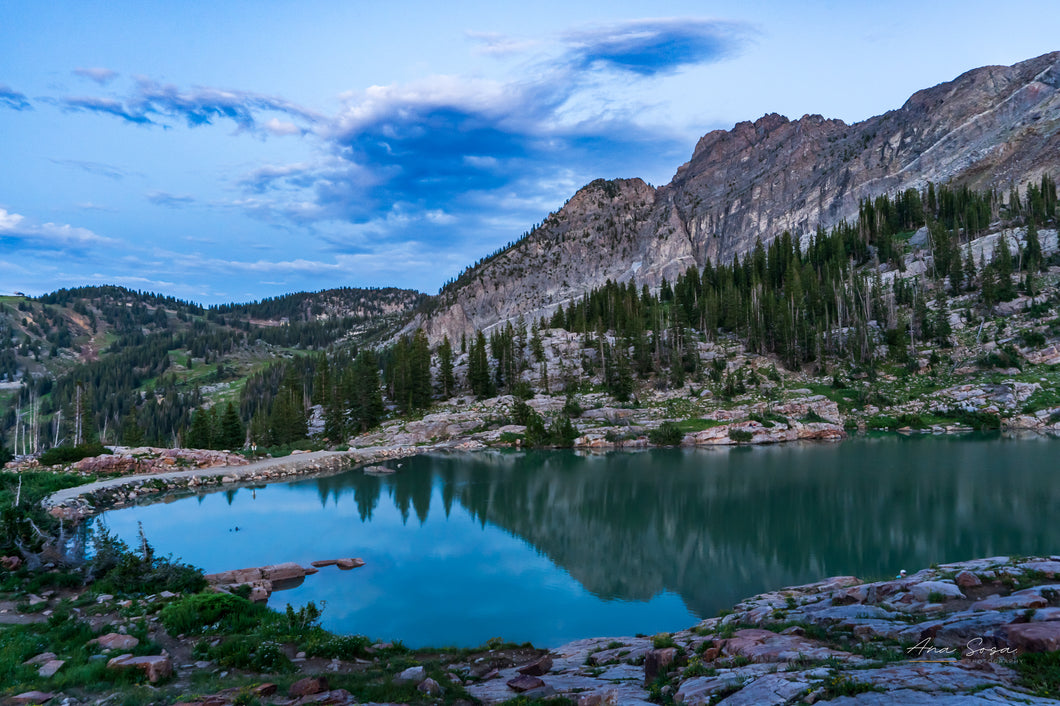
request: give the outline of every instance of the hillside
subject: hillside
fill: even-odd
[[[276,362],[301,351],[321,350],[337,344],[353,346],[389,337],[425,296],[412,290],[347,288],[286,295],[258,302],[207,307],[173,298],[111,286],[63,289],[37,298],[14,296],[0,298],[0,440],[16,433],[16,414],[25,426],[32,417],[35,434],[45,446],[68,437],[70,418],[79,382],[87,393],[85,405],[96,413],[99,436],[110,426],[110,439],[131,409],[140,408],[141,424],[149,440],[170,442],[173,431],[185,427],[193,410],[203,405],[237,400],[246,380]],[[159,405],[142,404],[148,397],[157,397]]]
[[[852,125],[811,114],[795,121],[773,114],[705,135],[669,184],[656,189],[638,179],[593,182],[582,188],[561,208],[513,246],[465,272],[441,293],[430,316],[416,320],[434,341],[448,333],[451,339],[523,315],[528,319],[551,314],[554,309],[611,280],[658,286],[664,277],[670,281],[693,264],[724,263],[751,250],[759,239],[766,245],[786,231],[804,240],[817,230],[857,218],[861,201],[939,183],[1004,192],[1060,170],[1060,51],[1006,67],[983,67],[913,95],[901,108]]]

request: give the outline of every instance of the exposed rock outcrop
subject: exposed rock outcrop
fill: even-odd
[[[1055,561],[993,557],[923,570],[901,579],[868,583],[847,575],[763,594],[742,601],[725,617],[706,619],[693,629],[654,638],[634,637],[593,638],[569,643],[550,652],[551,669],[531,683],[514,667],[502,669],[467,687],[471,694],[486,703],[503,703],[526,689],[577,698],[579,704],[648,704],[652,685],[671,695],[676,704],[769,704],[814,703],[850,693],[835,703],[894,704],[1059,703],[1033,694],[1014,666],[1023,654],[1060,650],[1060,608],[1046,607],[1031,612],[995,605],[1013,586],[1028,586],[1010,594],[1049,596],[1043,605],[1060,602],[1060,587],[1041,583],[1044,571],[1035,567]],[[961,592],[952,577],[971,574],[980,582],[971,596]],[[925,599],[949,597],[945,607]],[[673,646],[654,647],[660,637]]]
[[[1060,51],[1012,65],[977,68],[949,82],[917,92],[902,107],[852,125],[811,114],[794,121],[775,113],[706,134],[669,184],[656,189],[639,179],[594,180],[526,237],[507,250],[468,271],[442,294],[430,317],[416,317],[410,327],[423,326],[434,341],[448,333],[451,339],[523,315],[529,320],[551,312],[608,280],[658,286],[664,277],[670,280],[690,266],[703,266],[706,261],[725,262],[750,250],[758,239],[767,244],[787,230],[798,238],[856,216],[860,199],[926,186],[928,182],[954,182],[978,188],[1007,188],[1060,171]]]

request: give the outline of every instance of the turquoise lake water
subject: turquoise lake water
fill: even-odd
[[[326,567],[295,589],[273,593],[270,606],[326,602],[323,624],[334,631],[402,641],[409,646],[475,646],[495,637],[549,647],[582,637],[657,633],[685,628],[755,593],[841,574],[880,578],[938,563],[1003,554],[1054,554],[1060,551],[1060,440],[969,437],[860,437],[841,443],[726,449],[666,450],[588,455],[565,451],[434,454],[403,460],[397,474],[376,478],[357,470],[337,475],[221,491],[110,511],[98,519],[134,547],[139,522],[156,549],[213,572],[290,561],[362,557],[367,566],[347,573]]]

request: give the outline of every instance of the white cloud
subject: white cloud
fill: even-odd
[[[440,209],[428,210],[424,215],[428,222],[438,225],[448,225],[456,222],[456,217]]]
[[[495,32],[482,32],[467,30],[464,35],[478,44],[476,52],[483,55],[496,56],[506,56],[525,52],[539,45],[540,41],[531,39],[513,37]]]
[[[25,218],[19,214],[10,213],[4,209],[0,208],[0,233],[14,231]]]
[[[74,74],[93,81],[102,85],[105,85],[115,78],[118,74],[113,70],[101,67],[90,67],[88,68],[80,67],[73,70]]]
[[[454,107],[487,114],[505,114],[526,103],[523,91],[512,85],[492,80],[448,75],[437,75],[405,85],[371,86],[362,93],[345,93],[342,97],[347,103],[347,108],[334,120],[338,135],[354,134],[364,127],[392,119],[394,115],[413,110],[434,107]]]
[[[264,123],[263,127],[266,131],[275,136],[281,136],[300,135],[304,131],[292,122],[282,121],[274,117]]]
[[[33,224],[20,214],[10,212],[0,207],[0,237],[7,237],[20,241],[29,247],[37,248],[46,247],[80,247],[115,244],[117,241],[96,234],[90,230],[65,224],[58,224],[49,222],[42,224]]]

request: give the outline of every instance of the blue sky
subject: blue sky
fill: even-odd
[[[113,283],[203,302],[244,301],[295,291],[344,286],[403,286],[433,292],[466,265],[521,235],[592,179],[640,176],[655,185],[667,183],[703,133],[774,111],[795,118],[811,112],[854,122],[899,106],[911,93],[981,65],[1014,63],[1059,48],[1060,4],[1041,2],[697,2],[462,2],[122,2],[5,0],[0,12],[0,292],[43,293],[60,287]]]

